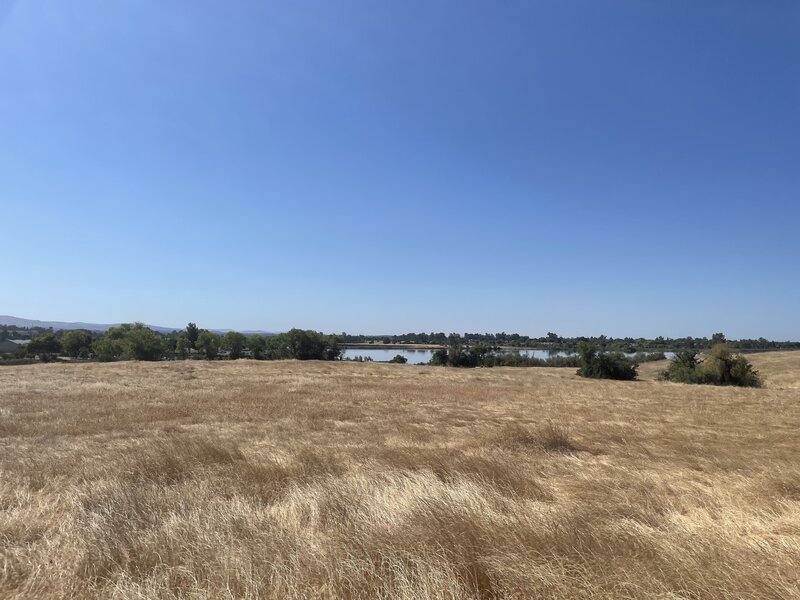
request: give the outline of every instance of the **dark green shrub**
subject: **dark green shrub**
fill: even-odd
[[[446,366],[449,364],[448,351],[444,349],[439,349],[434,352],[429,362],[430,365],[437,366]]]
[[[577,372],[579,376],[598,379],[631,380],[636,379],[638,365],[630,361],[621,353],[598,353],[596,347],[583,341],[579,346],[579,368]]]
[[[733,354],[729,346],[725,342],[713,346],[707,356],[702,360],[697,360],[696,353],[689,351],[681,353],[673,360],[668,368],[662,375],[663,379],[675,382],[714,385],[729,385],[747,387],[760,387],[764,384],[762,378],[744,356]]]
[[[700,375],[697,369],[699,362],[697,359],[697,352],[693,350],[687,350],[677,354],[671,361],[669,366],[662,374],[662,379],[670,381],[688,383],[701,383],[699,380]]]
[[[404,364],[408,362],[408,359],[399,354],[397,354],[391,359],[387,362],[393,363]]]

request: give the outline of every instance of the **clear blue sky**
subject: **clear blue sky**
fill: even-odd
[[[47,320],[134,321],[179,327],[191,319],[204,327],[281,330],[294,326],[339,332],[516,331],[524,334],[711,335],[800,339],[800,3],[792,0],[442,2],[247,2],[148,0],[0,0],[0,313]]]

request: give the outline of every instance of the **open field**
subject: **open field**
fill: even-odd
[[[596,598],[800,598],[800,356],[799,352],[753,355],[751,359],[767,378],[766,389],[711,388],[653,381],[663,363],[642,365],[643,382],[582,381],[569,369],[450,369],[364,363],[236,362],[129,363],[15,366],[0,369],[0,598]]]

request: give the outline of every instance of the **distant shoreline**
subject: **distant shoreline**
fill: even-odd
[[[405,344],[399,343],[395,344],[373,343],[343,343],[339,346],[344,349],[376,349],[399,350],[433,350],[448,349],[448,345],[428,344]],[[517,351],[534,350],[547,351],[547,348],[535,347],[526,347],[501,345],[496,347],[502,351]],[[553,352],[559,352],[562,350],[553,350]]]
[[[433,344],[392,344],[376,343],[372,344],[368,343],[344,343],[339,346],[345,349],[371,349],[408,350],[433,350],[446,349],[448,346]]]

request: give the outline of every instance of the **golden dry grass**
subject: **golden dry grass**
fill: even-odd
[[[492,369],[460,370],[366,363],[226,362],[132,363],[6,367],[0,373],[0,598],[670,598],[795,598],[800,590],[800,353],[775,353],[752,358],[768,379],[765,389],[710,388],[653,381],[660,364],[643,366],[644,382],[580,380],[571,369]]]

